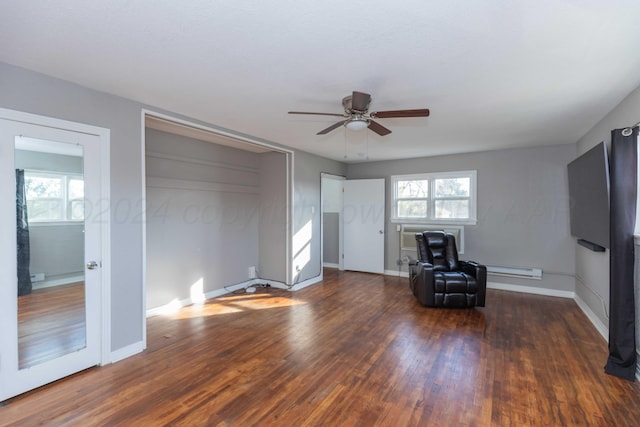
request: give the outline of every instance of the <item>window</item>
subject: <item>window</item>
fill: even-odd
[[[397,175],[391,177],[393,192],[393,207],[392,222],[403,222],[476,224],[476,171],[458,171],[460,172],[433,173],[410,175]]]
[[[53,172],[25,171],[25,189],[29,222],[49,222],[80,221],[84,220],[84,181],[81,175],[66,174]]]

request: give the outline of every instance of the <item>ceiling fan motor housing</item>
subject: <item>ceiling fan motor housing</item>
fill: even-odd
[[[347,95],[349,96],[344,97],[342,101],[342,104],[344,108],[345,112],[345,113],[350,114],[359,110],[353,110],[352,103],[352,99],[353,99],[352,95]],[[368,111],[371,100],[370,98],[369,101],[364,109],[364,110],[358,112],[365,113]]]

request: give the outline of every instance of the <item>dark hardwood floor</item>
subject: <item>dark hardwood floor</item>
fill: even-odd
[[[608,345],[572,300],[488,290],[487,308],[456,310],[424,308],[411,295],[406,278],[325,270],[325,281],[297,292],[269,289],[254,294],[230,295],[209,301],[205,306],[184,308],[174,315],[148,318],[148,349],[143,353],[106,367],[93,368],[8,401],[0,410],[0,425],[147,426],[304,426],[640,426],[640,386],[603,374]]]

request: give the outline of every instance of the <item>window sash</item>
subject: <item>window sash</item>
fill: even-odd
[[[477,173],[474,169],[470,171],[463,171],[392,176],[393,207],[391,220],[395,222],[408,221],[414,222],[431,223],[476,224],[476,179]],[[469,178],[468,196],[454,195],[445,195],[441,194],[436,197],[436,184],[439,180]],[[427,197],[399,197],[399,183],[412,180],[428,181],[428,191]],[[406,211],[402,212],[402,203],[411,201],[421,201],[426,203],[425,216],[406,216]],[[447,209],[447,205],[449,210],[466,210],[468,216],[462,217],[452,217],[442,216],[442,209]],[[465,207],[463,202],[459,207],[454,206],[456,201],[467,202]]]
[[[84,211],[81,219],[77,210],[72,209],[74,205],[84,202],[84,197],[81,198],[77,197],[70,199],[70,185],[71,181],[83,181],[83,176],[78,174],[33,170],[25,170],[25,179],[34,178],[46,178],[60,181],[61,193],[59,197],[51,197],[47,196],[41,197],[27,197],[27,207],[32,207],[45,204],[49,205],[48,213],[45,217],[29,216],[29,222],[41,224],[67,222],[79,222],[84,221]]]

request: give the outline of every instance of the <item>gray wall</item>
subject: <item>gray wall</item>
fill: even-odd
[[[143,336],[141,317],[143,313],[142,276],[142,224],[140,220],[142,211],[141,138],[141,105],[125,99],[88,89],[78,85],[9,65],[0,62],[0,107],[107,128],[111,130],[111,196],[112,212],[111,243],[111,302],[112,306],[111,321],[111,334],[112,351],[141,341]]]
[[[142,220],[143,215],[142,160],[142,118],[141,109],[146,108],[224,131],[225,129],[155,107],[149,107],[134,101],[89,89],[75,84],[0,62],[0,107],[107,128],[111,131],[111,246],[111,351],[141,342],[143,337],[142,322],[145,306],[142,282],[143,261],[142,256]],[[299,281],[318,276],[320,272],[320,172],[326,172],[344,176],[347,168],[341,163],[315,156],[304,152],[296,151],[293,172],[294,187],[292,228],[295,233],[311,220],[312,233],[309,245],[312,256],[293,279]],[[279,144],[262,140],[275,146]]]
[[[339,258],[340,254],[339,249],[339,228],[340,214],[336,212],[323,212],[323,262],[331,264],[339,264]]]
[[[310,259],[307,263],[300,262],[307,256],[297,258],[294,252],[294,274],[296,265],[300,266],[300,272],[293,277],[294,283],[317,277],[321,274],[321,222],[322,218],[320,197],[321,172],[344,176],[346,175],[346,165],[297,150],[295,156],[294,181],[294,215],[293,220],[294,230],[294,243],[296,239],[296,234],[301,232],[307,225],[310,229],[311,240],[308,244]]]
[[[342,206],[342,198],[343,180],[325,176],[321,181],[323,202],[323,262],[330,264],[339,265],[340,257],[340,226]]]
[[[286,183],[287,159],[285,153],[270,152],[260,154],[260,190],[259,261],[257,265],[260,278],[286,282],[287,216],[286,208],[287,204],[287,192]]]
[[[606,310],[609,308],[609,250],[602,253],[593,252],[581,246],[576,246],[576,293],[589,307],[606,327],[610,324]],[[605,141],[610,151],[611,143],[611,130],[630,126],[640,121],[640,87],[628,96],[578,141],[577,146],[577,155],[582,154],[600,142]]]
[[[82,174],[83,170],[83,161],[82,157],[32,151],[28,150],[15,150],[15,162],[16,168],[44,171]]]
[[[142,212],[141,156],[140,141],[140,105],[128,100],[84,88],[78,85],[8,65],[0,62],[0,107],[68,120],[111,129],[111,196],[112,212],[111,243],[112,280],[111,289],[112,318],[111,331],[112,351],[142,340],[142,325],[140,321],[142,314],[142,225],[139,220]]]
[[[477,226],[465,226],[465,258],[492,265],[542,268],[544,280],[519,279],[491,276],[489,281],[567,291],[574,291],[574,270],[575,244],[569,233],[568,190],[566,164],[575,157],[575,145],[558,145],[531,148],[512,149],[424,158],[357,164],[348,165],[348,179],[369,178],[386,178],[387,218],[390,217],[392,198],[390,183],[390,175],[465,170],[477,170],[478,216]],[[396,270],[399,251],[399,235],[394,224],[387,219],[385,246],[385,269]],[[401,267],[406,272],[406,264]]]
[[[55,225],[30,225],[29,235],[30,239],[30,274],[45,273],[45,279],[44,283],[32,282],[35,289],[49,282],[70,278],[75,278],[84,274],[84,225],[75,223],[69,224],[56,223]]]
[[[258,154],[175,135],[146,128],[147,237],[147,288],[146,305],[147,309],[163,306],[176,298],[180,300],[190,298],[192,286],[200,281],[204,293],[248,280],[248,267],[258,265],[259,197],[260,158]]]

